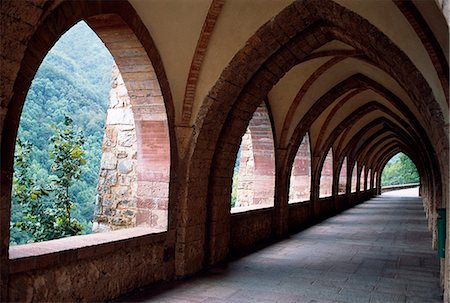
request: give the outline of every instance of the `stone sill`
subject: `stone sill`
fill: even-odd
[[[288,205],[299,205],[306,204],[310,203],[310,200],[304,200],[300,201],[297,201],[289,202]]]
[[[251,206],[237,207],[231,208],[231,211],[230,211],[232,215],[235,214],[239,214],[252,211],[263,210],[273,209],[274,208],[273,204],[272,206],[266,205],[249,205]]]
[[[168,232],[146,227],[136,227],[109,232],[75,236],[42,242],[11,246],[9,249],[9,269],[11,274],[54,266],[88,258],[96,257],[108,254],[121,249],[141,245],[146,245],[164,241]]]

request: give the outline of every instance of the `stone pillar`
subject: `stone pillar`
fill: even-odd
[[[240,161],[239,168],[238,179],[237,196],[236,207],[248,206],[253,204],[254,188],[253,189],[254,177],[254,165],[255,167],[253,152],[252,142],[250,129],[248,128],[245,134],[242,138],[241,145]]]
[[[99,180],[97,188],[98,192],[94,218],[93,232],[100,232],[136,226],[136,210],[137,180],[136,173],[137,151],[137,144],[135,126],[130,100],[126,87],[118,68],[114,65],[112,76],[112,86],[109,99],[109,104],[105,126],[105,133],[102,146],[102,155]]]
[[[296,154],[291,172],[289,191],[289,203],[293,203],[310,200],[311,192],[311,159],[309,139],[308,134],[305,134]]]

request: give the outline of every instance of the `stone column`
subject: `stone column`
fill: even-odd
[[[94,218],[93,232],[100,232],[136,226],[136,206],[137,184],[136,170],[137,152],[137,146],[135,126],[130,100],[126,87],[118,68],[114,65],[112,76],[112,86],[109,99],[109,104],[105,126],[105,133],[102,146],[102,155],[99,180],[97,188],[98,192]]]

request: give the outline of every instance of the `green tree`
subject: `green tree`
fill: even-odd
[[[420,178],[416,167],[410,158],[403,153],[399,153],[398,156],[395,156],[388,162],[383,170],[381,177],[382,185],[385,186],[405,184],[414,183],[420,183]]]
[[[51,171],[55,174],[51,178],[53,190],[56,194],[55,207],[58,213],[56,224],[62,234],[59,236],[73,236],[81,233],[83,226],[75,218],[71,218],[71,211],[75,206],[74,200],[69,194],[69,189],[74,182],[80,179],[81,173],[81,166],[86,164],[82,147],[84,143],[84,138],[81,132],[75,129],[71,118],[65,116],[62,130],[53,125],[54,134],[51,138],[52,148],[49,153],[53,161]]]
[[[51,125],[54,133],[51,139],[52,148],[49,153],[53,163],[51,167],[52,174],[49,178],[51,182],[46,182],[42,179],[38,179],[37,170],[32,166],[31,155],[33,151],[31,144],[17,140],[14,166],[15,170],[13,182],[13,204],[18,204],[24,216],[12,224],[11,233],[13,237],[12,243],[24,243],[20,230],[29,234],[28,242],[37,242],[81,234],[83,227],[76,218],[71,218],[71,212],[75,206],[74,200],[68,192],[74,181],[79,180],[81,175],[81,168],[86,162],[83,149],[84,139],[80,131],[74,128],[72,119],[66,116],[62,128]],[[41,184],[50,184],[46,188]]]
[[[14,228],[12,233],[13,237],[16,241],[21,242],[18,234],[18,230],[31,234],[33,241],[42,241],[49,237],[49,232],[53,227],[53,212],[47,206],[45,202],[44,197],[48,196],[49,189],[45,189],[37,180],[32,173],[31,166],[31,160],[30,155],[32,151],[32,145],[27,142],[22,142],[19,138],[16,143],[15,162],[14,167],[15,171],[13,181],[13,202],[17,203],[22,211],[23,215],[23,219],[12,224]]]

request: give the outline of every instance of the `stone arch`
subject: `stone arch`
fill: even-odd
[[[322,164],[321,173],[320,171],[319,192],[319,198],[329,197],[332,196],[333,180],[333,152],[332,148],[330,148]]]
[[[307,201],[311,199],[311,153],[310,142],[308,133],[306,133],[303,138],[297,151],[293,164],[290,178],[289,193],[289,197],[288,204],[299,202]]]
[[[111,53],[120,69],[131,100],[136,126],[136,132],[140,142],[140,155],[137,159],[145,166],[151,164],[147,157],[153,150],[146,149],[142,143],[147,142],[147,136],[158,132],[153,128],[153,124],[159,124],[164,133],[163,144],[164,167],[157,171],[161,175],[169,176],[171,166],[170,159],[172,154],[176,154],[176,144],[174,140],[173,130],[169,125],[173,123],[174,113],[171,94],[159,54],[147,30],[130,4],[126,1],[107,2],[99,1],[64,1],[47,13],[32,35],[25,51],[14,85],[13,92],[4,121],[4,125],[1,140],[1,167],[2,179],[1,184],[2,218],[9,218],[9,210],[11,198],[11,186],[14,146],[21,112],[27,91],[36,72],[47,52],[61,36],[67,30],[80,20],[85,20],[88,24],[104,42]],[[7,240],[9,233],[9,219],[1,219],[1,232]],[[2,269],[8,257],[8,241],[2,241]],[[164,214],[166,217],[160,229],[167,229],[168,206],[165,202]],[[147,182],[152,178],[146,175],[144,171],[137,171],[142,181]],[[169,199],[168,177],[164,180],[167,185],[167,200]]]
[[[210,165],[221,153],[232,157],[237,153],[239,139],[243,134],[252,114],[276,82],[289,70],[308,56],[311,52],[332,39],[338,39],[363,51],[368,57],[396,80],[410,96],[419,109],[427,107],[423,112],[432,125],[441,129],[439,135],[432,134],[434,142],[439,141],[439,136],[444,135],[442,131],[443,116],[432,118],[429,109],[439,110],[439,106],[424,78],[405,54],[371,24],[358,15],[329,0],[310,1],[295,2],[284,9],[274,18],[263,26],[248,40],[246,45],[235,55],[205,99],[194,127],[195,131],[189,153],[190,166],[187,170],[186,181],[195,176],[198,181],[194,187],[187,186],[184,206],[187,223],[200,208],[212,207],[218,211],[208,212],[203,221],[211,222],[220,219],[219,205],[226,205],[229,200],[229,191],[222,189],[230,184],[224,180],[231,179],[230,168],[222,167],[223,171],[218,173],[216,165]],[[222,227],[214,231],[209,231],[207,237],[215,242],[226,243],[229,239],[228,233],[224,231],[229,223],[221,222]],[[280,160],[287,170],[294,158],[299,143],[297,138],[289,143],[286,158]],[[227,253],[223,248],[208,257],[208,263],[214,263],[224,259]],[[203,189],[210,189],[207,196],[198,192],[199,187]],[[182,239],[190,226],[189,222],[180,234]],[[198,207],[191,206],[189,201],[202,201]],[[204,259],[201,252],[188,257]],[[409,79],[411,74],[417,75],[413,82]],[[384,58],[386,51],[395,55]],[[360,32],[370,32],[371,36]],[[223,161],[223,165],[233,166]],[[284,196],[287,192],[279,192]],[[215,246],[207,244],[211,249]],[[212,168],[205,170],[204,166]],[[396,64],[399,60],[402,64]]]

